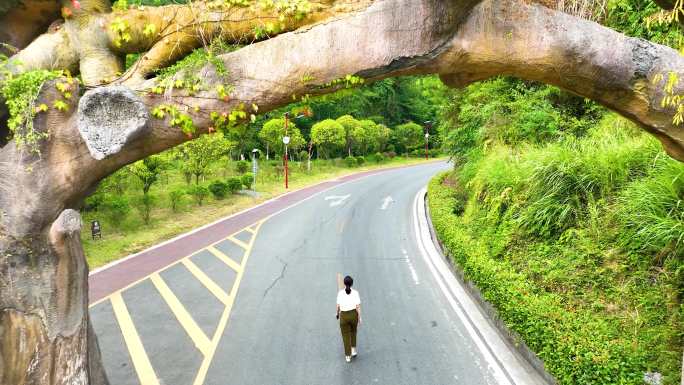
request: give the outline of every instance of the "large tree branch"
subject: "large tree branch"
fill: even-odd
[[[22,49],[32,42],[37,36],[45,31],[51,23],[59,18],[59,2],[52,0],[38,0],[8,1],[4,4],[0,5],[0,43],[4,44],[0,48],[0,52],[9,56],[14,53],[14,49]]]
[[[301,17],[273,6],[261,7],[255,4],[248,7],[237,6],[227,7],[218,7],[206,2],[197,2],[190,5],[173,5],[162,7],[148,7],[113,13],[109,17],[109,22],[116,20],[124,23],[129,29],[131,40],[114,49],[121,53],[131,53],[146,52],[140,59],[122,78],[123,84],[136,85],[153,72],[170,64],[186,55],[193,49],[209,44],[214,38],[221,37],[226,43],[237,44],[251,43],[268,35],[273,35],[349,14],[363,9],[372,3],[372,0],[351,1],[347,0],[329,0],[321,2],[311,2],[311,8]],[[119,37],[111,28],[108,32],[110,42],[116,42]]]
[[[478,2],[420,0],[379,0],[362,12],[254,44],[221,57],[230,75],[228,80],[221,79],[212,65],[207,65],[200,74],[208,84],[228,83],[234,87],[230,101],[220,101],[211,85],[206,91],[190,96],[182,90],[175,90],[165,97],[143,93],[140,102],[150,107],[161,104],[173,104],[193,119],[200,133],[212,124],[208,116],[211,111],[229,112],[243,104],[258,104],[260,113],[287,104],[294,96],[335,91],[322,85],[348,74],[357,74],[370,80],[412,73],[440,73],[448,84],[459,86],[498,74],[508,74],[555,84],[576,93],[596,100],[635,120],[660,139],[673,157],[684,161],[682,129],[672,124],[672,112],[660,108],[661,88],[648,81],[656,74],[669,71],[684,72],[684,60],[669,48],[625,37],[605,27],[536,5],[526,5],[512,0],[482,2],[471,11],[469,7]],[[59,181],[50,185],[46,194],[57,194],[66,206],[54,208],[56,214],[80,201],[97,181],[126,164],[189,140],[179,128],[170,126],[168,119],[150,118],[144,131],[126,137],[119,150],[107,152],[98,161],[80,138],[76,117],[72,117],[53,135],[51,148],[63,162],[56,177]],[[121,129],[114,123],[102,125],[102,137]],[[113,111],[122,103],[113,103],[103,108]],[[358,36],[372,36],[372,39],[359,39]]]
[[[676,50],[640,39],[630,38],[598,24],[534,5],[523,5],[511,0],[484,2],[475,9],[468,21],[459,30],[448,53],[436,65],[434,71],[440,73],[447,84],[459,86],[500,74],[506,74],[552,84],[596,101],[635,121],[661,141],[669,155],[684,162],[684,127],[673,123],[674,109],[661,107],[661,102],[665,94],[664,81],[653,83],[655,77],[662,74],[666,80],[671,72],[684,76],[684,58]],[[674,88],[676,94],[684,93],[684,83]]]

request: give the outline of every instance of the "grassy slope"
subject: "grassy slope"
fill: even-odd
[[[153,211],[151,223],[145,225],[137,211],[133,209],[124,222],[118,227],[113,225],[104,212],[83,212],[84,222],[89,226],[90,220],[97,219],[102,223],[103,240],[91,240],[89,227],[83,231],[82,238],[89,265],[92,269],[141,250],[185,232],[260,203],[286,192],[282,176],[278,178],[268,166],[263,164],[257,186],[259,197],[255,198],[243,195],[232,195],[220,201],[209,197],[202,206],[197,206],[190,196],[186,196],[180,210],[173,212],[170,208],[168,192],[176,188],[187,186],[181,174],[176,170],[169,170],[151,190],[159,199],[157,206]],[[289,185],[291,190],[311,185],[330,178],[371,169],[393,167],[424,162],[423,159],[397,157],[379,164],[370,164],[352,169],[344,167],[341,162],[314,161],[311,174],[305,172],[305,165],[292,161]],[[232,172],[217,168],[207,177],[207,181],[224,178]],[[133,200],[141,194],[135,186],[130,186],[125,193]]]
[[[681,244],[675,241],[681,236],[684,165],[663,159],[652,139],[644,135],[622,135],[608,129],[578,143],[526,148],[519,152],[509,148],[496,148],[456,172],[438,176],[429,185],[431,215],[439,236],[456,261],[496,307],[506,324],[518,333],[545,362],[550,372],[563,384],[643,384],[643,372],[656,371],[665,375],[664,384],[679,385],[684,323],[684,313],[681,301],[683,258]],[[660,208],[655,201],[673,197],[667,210]]]

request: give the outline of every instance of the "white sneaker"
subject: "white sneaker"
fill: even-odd
[[[352,357],[358,356],[357,355],[357,351],[355,347],[352,347],[351,349],[351,353]]]
[[[347,361],[348,363],[351,362],[351,356],[345,356],[346,363]]]

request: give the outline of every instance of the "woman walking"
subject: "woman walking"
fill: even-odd
[[[345,354],[345,358],[347,362],[351,362],[351,358],[357,355],[356,342],[357,327],[361,322],[360,298],[359,293],[351,288],[353,281],[352,277],[346,276],[343,281],[345,289],[339,291],[337,297],[337,318],[339,319]]]

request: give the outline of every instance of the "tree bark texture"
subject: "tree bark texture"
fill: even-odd
[[[0,381],[6,385],[44,384],[107,384],[87,312],[87,266],[79,238],[80,220],[76,211],[101,179],[130,163],[190,140],[186,134],[170,124],[170,118],[156,119],[149,112],[159,104],[173,105],[192,119],[200,135],[213,124],[208,115],[256,105],[260,114],[279,107],[305,95],[335,92],[329,82],[353,74],[371,81],[388,77],[412,74],[439,74],[446,84],[457,87],[501,74],[546,82],[597,101],[634,120],[661,141],[669,155],[684,162],[684,129],[672,123],[673,111],[660,105],[665,88],[652,80],[672,72],[684,77],[684,60],[675,50],[639,39],[629,38],[602,26],[533,3],[511,0],[431,0],[321,1],[319,10],[301,22],[285,23],[285,30],[294,30],[220,56],[229,74],[225,79],[209,63],[196,73],[209,86],[193,95],[180,88],[157,95],[150,92],[157,79],[147,79],[154,67],[163,66],[200,44],[208,36],[234,36],[235,43],[256,37],[249,33],[274,15],[247,10],[234,11],[237,19],[221,20],[219,28],[208,18],[189,17],[180,30],[151,41],[136,31],[130,45],[115,47],[108,25],[115,18],[130,18],[131,30],[158,22],[158,32],[164,29],[162,14],[172,9],[138,9],[128,12],[110,13],[105,2],[82,0],[83,8],[59,27],[39,37],[17,54],[26,64],[16,72],[32,68],[71,68],[81,73],[88,89],[82,96],[75,90],[66,113],[52,109],[35,117],[34,128],[50,134],[40,145],[40,157],[20,149],[13,140],[0,148]],[[118,79],[124,53],[143,51],[142,63]],[[46,83],[39,99],[49,105],[59,94],[52,83]],[[213,86],[226,83],[232,86],[229,99],[218,98]],[[120,85],[95,88],[109,79]],[[165,47],[171,43],[179,51],[172,53]],[[175,15],[192,10],[176,8]],[[674,92],[683,93],[683,86],[676,86]],[[245,25],[245,15],[253,17]]]

